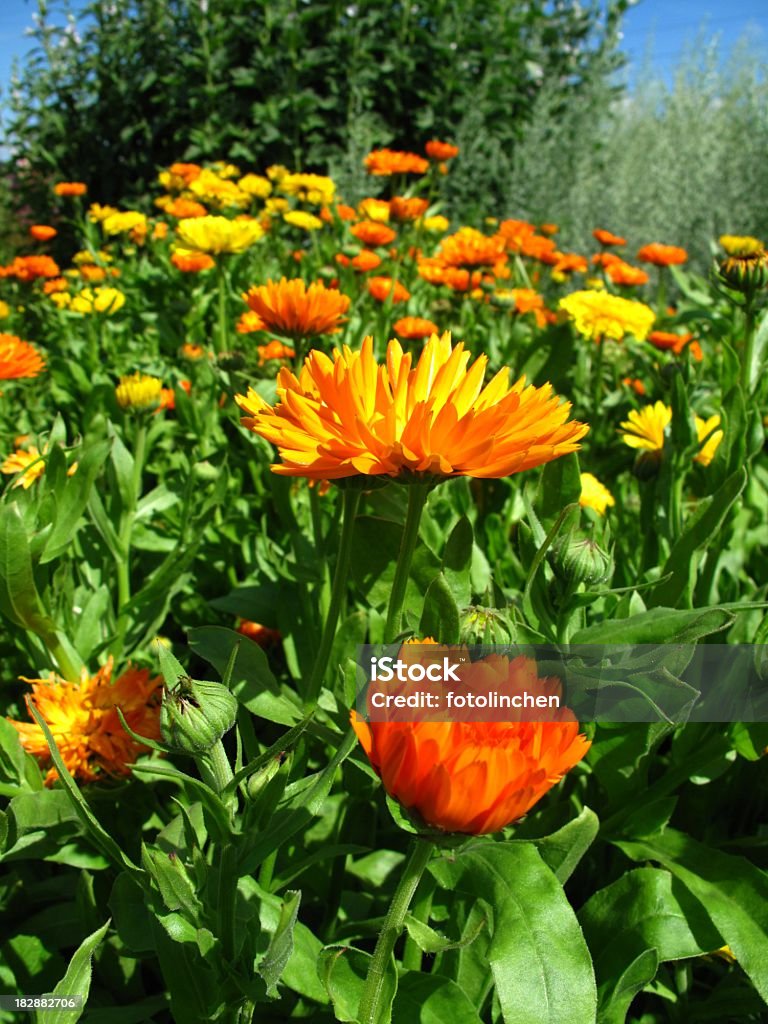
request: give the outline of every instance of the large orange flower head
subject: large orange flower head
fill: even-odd
[[[316,336],[338,332],[350,303],[349,297],[319,281],[306,286],[304,280],[283,278],[278,282],[268,281],[266,285],[252,287],[245,297],[250,309],[260,317],[267,329],[288,337],[297,338]]]
[[[18,256],[7,266],[0,268],[0,277],[13,277],[22,282],[30,282],[42,278],[54,278],[60,275],[60,269],[56,262],[48,255],[31,255],[27,256]]]
[[[443,239],[436,257],[448,266],[462,267],[492,266],[506,258],[506,246],[505,239],[499,235],[488,237],[476,229],[465,227],[454,234]]]
[[[391,176],[397,174],[411,173],[420,175],[426,173],[429,167],[429,161],[413,153],[393,150],[384,148],[379,150],[374,150],[366,156],[364,163],[368,173],[378,176]]]
[[[496,832],[519,819],[586,755],[591,743],[579,732],[579,725],[568,708],[562,708],[550,721],[538,722],[523,720],[504,722],[434,721],[365,721],[352,711],[351,725],[388,793],[409,810],[418,813],[427,825],[449,832],[480,834]],[[537,679],[535,662],[521,657],[512,660],[492,654],[482,669],[499,681],[517,675],[528,689],[551,682]]]
[[[684,248],[658,243],[651,243],[642,247],[638,252],[637,257],[644,262],[648,262],[657,266],[666,266],[684,264],[688,259],[688,253]]]
[[[77,778],[89,782],[109,776],[124,776],[130,773],[129,765],[147,748],[131,738],[124,729],[116,711],[119,706],[132,731],[151,739],[160,739],[159,721],[161,677],[151,678],[148,670],[130,666],[112,683],[113,662],[111,658],[91,677],[84,668],[80,681],[67,680],[55,675],[47,679],[24,680],[32,684],[31,701],[49,726],[67,768]],[[43,732],[37,724],[9,720],[18,732],[25,749],[44,764],[50,763],[50,754]],[[50,768],[45,781],[50,786],[57,777],[56,768]]]
[[[397,340],[390,340],[384,364],[375,362],[372,337],[366,338],[360,351],[336,350],[331,357],[314,349],[307,356],[298,378],[289,369],[281,369],[277,379],[278,404],[273,408],[253,390],[235,398],[245,414],[243,424],[278,447],[282,462],[272,468],[278,474],[321,480],[367,475],[386,475],[405,479],[455,476],[502,477],[537,466],[574,451],[589,428],[584,424],[568,420],[570,403],[561,403],[548,383],[538,388],[526,385],[525,377],[510,386],[508,369],[502,369],[484,386],[487,357],[482,355],[469,367],[470,354],[461,342],[452,348],[450,333],[429,338],[416,365]]]
[[[15,335],[0,333],[0,380],[4,380],[37,377],[45,368],[45,363],[41,355],[33,345],[21,339]]]

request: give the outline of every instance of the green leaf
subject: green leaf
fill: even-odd
[[[597,815],[588,807],[584,807],[578,816],[567,823],[557,831],[539,840],[535,844],[540,855],[549,868],[553,871],[559,882],[564,885],[598,834],[599,822]]]
[[[488,903],[493,913],[492,936],[488,956],[504,1020],[508,1024],[596,1024],[597,996],[591,958],[575,915],[556,877],[545,864],[533,844],[522,842],[475,844],[461,852],[451,864],[445,860],[433,863],[430,868],[442,887],[482,899]]]
[[[434,954],[456,949],[462,949],[472,944],[479,935],[486,927],[488,923],[486,917],[480,917],[464,937],[456,941],[447,938],[433,928],[409,914],[405,918],[405,925],[409,935],[423,953]]]
[[[397,994],[392,1009],[392,1018],[396,1023],[401,1021],[412,1024],[482,1024],[482,1019],[465,992],[454,981],[436,974],[424,974],[414,971],[407,971],[399,978]]]
[[[152,928],[152,916],[144,889],[136,883],[128,873],[122,871],[116,878],[108,900],[108,907],[113,916],[115,929],[128,952],[135,954],[149,953],[154,951]]]
[[[431,583],[425,596],[424,605],[419,628],[422,637],[429,637],[441,643],[458,643],[460,630],[459,623],[459,610],[451,588],[445,576],[441,573]]]
[[[157,885],[165,906],[172,911],[181,910],[192,923],[199,924],[203,912],[203,908],[192,883],[179,857],[174,854],[170,854],[158,849],[154,850],[142,843],[142,865]]]
[[[18,505],[14,502],[0,507],[0,612],[17,625],[41,634],[49,634],[55,631],[54,624],[44,609],[36,587],[26,529]]]
[[[579,461],[576,453],[571,453],[546,464],[543,469],[539,487],[539,498],[537,502],[539,518],[545,524],[550,525],[555,521],[565,507],[579,502],[581,494],[581,485]]]
[[[471,523],[466,516],[462,516],[450,533],[444,549],[442,565],[442,574],[456,604],[461,607],[469,604],[471,600],[471,588],[470,577],[473,553],[473,531]]]
[[[358,1020],[357,1012],[372,957],[367,953],[348,946],[326,946],[320,953],[317,970],[331,1000],[337,1019],[343,1022],[354,1022]],[[396,995],[398,982],[393,959],[384,974],[383,983],[382,1012],[375,1024],[388,1024],[392,1019],[392,1006]]]
[[[755,329],[752,357],[748,371],[748,389],[751,394],[755,389],[768,354],[768,309],[764,309]]]
[[[618,846],[634,860],[654,860],[666,867],[705,908],[714,925],[764,1000],[768,1001],[768,876],[745,858],[725,853],[697,842],[682,832],[667,829],[662,836],[634,842],[616,842]]]
[[[51,561],[69,548],[72,543],[79,521],[86,509],[94,482],[110,450],[111,442],[104,440],[86,446],[78,461],[77,473],[68,480],[58,507],[54,526],[47,540],[40,558],[41,565]]]
[[[109,919],[103,926],[85,939],[74,954],[63,978],[55,987],[52,994],[56,996],[82,996],[83,1003],[81,1010],[59,1009],[48,1010],[37,1015],[44,1024],[65,1024],[79,1020],[82,1014],[90,989],[92,970],[92,957],[106,935],[110,923]]]
[[[572,644],[627,644],[694,643],[702,637],[722,631],[733,622],[734,616],[725,609],[716,607],[701,609],[681,610],[663,607],[657,607],[628,618],[596,623],[575,633],[571,639]]]
[[[267,986],[267,995],[273,998],[278,998],[277,984],[293,952],[294,944],[294,929],[296,924],[301,897],[301,891],[288,891],[281,907],[280,916],[277,927],[272,937],[267,951],[259,964],[258,969]]]

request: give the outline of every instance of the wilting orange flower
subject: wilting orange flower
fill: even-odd
[[[55,238],[58,232],[54,227],[47,225],[32,225],[29,229],[30,236],[37,241],[45,242]]]
[[[382,261],[378,255],[370,250],[365,249],[352,258],[351,263],[352,267],[357,271],[362,272],[368,272],[376,269],[381,265]]]
[[[86,184],[79,182],[61,182],[54,185],[53,191],[57,196],[64,197],[76,197],[84,195],[87,190]]]
[[[698,361],[702,361],[703,353],[698,342],[693,339],[693,335],[689,331],[682,334],[663,331],[651,331],[646,338],[657,349],[663,351],[671,350],[675,355],[679,355],[686,347],[690,345],[690,354]]]
[[[435,139],[426,142],[425,151],[430,159],[438,161],[446,161],[456,157],[459,152],[459,148],[449,143]]]
[[[212,256],[206,253],[193,251],[184,249],[177,249],[171,255],[171,262],[176,269],[185,273],[195,273],[210,269],[215,266],[215,261]]]
[[[29,282],[41,278],[49,278],[58,277],[61,271],[58,265],[49,255],[31,255],[29,256],[18,256],[7,266],[0,268],[0,277],[14,277],[23,282]]]
[[[615,259],[605,264],[606,274],[613,283],[620,286],[635,286],[647,284],[649,276],[644,270],[635,267],[620,259]]]
[[[443,239],[437,253],[437,258],[447,266],[462,267],[492,266],[506,258],[506,246],[504,238],[498,235],[488,237],[474,228],[461,228],[458,232]]]
[[[168,215],[178,219],[202,217],[208,214],[207,208],[202,204],[196,201],[180,197],[166,204],[163,211]]]
[[[289,280],[283,278],[278,283],[269,280],[266,285],[252,287],[245,297],[250,308],[259,315],[268,329],[289,337],[298,338],[333,333],[339,331],[350,302],[349,297],[332,288],[326,288],[322,282],[314,282],[307,287],[302,279]]]
[[[368,220],[369,221],[363,221],[355,225],[350,229],[352,234],[361,242],[367,246],[375,247],[389,245],[396,237],[396,231],[382,223]]]
[[[446,831],[479,835],[498,831],[522,817],[585,756],[590,747],[570,709],[562,708],[554,721],[469,722],[465,721],[364,721],[353,709],[350,722],[365,752],[388,793],[410,811],[418,813],[427,825]],[[537,679],[535,661],[521,657],[512,660],[493,654],[485,659],[481,669],[493,680],[503,680],[512,675],[521,677],[521,684],[528,692],[550,681]]]
[[[278,340],[273,340],[265,345],[257,346],[257,352],[259,359],[259,366],[262,367],[267,362],[271,360],[292,360],[295,356],[295,350]]]
[[[0,333],[0,380],[31,378],[35,377],[45,369],[45,362],[43,358],[33,345],[11,334]]]
[[[428,200],[417,197],[406,197],[394,196],[389,203],[390,214],[393,219],[400,222],[408,222],[416,220],[425,214],[429,206]]]
[[[637,256],[641,261],[651,263],[657,266],[667,266],[685,263],[688,259],[688,253],[684,248],[656,243],[651,243],[642,247],[638,252]]]
[[[592,231],[593,236],[601,245],[606,247],[626,245],[626,239],[616,235],[609,231],[597,228]]]
[[[289,369],[281,369],[277,381],[279,401],[274,409],[254,391],[235,398],[246,415],[242,423],[277,446],[283,461],[272,468],[278,474],[324,480],[364,474],[398,476],[416,474],[446,476],[503,477],[544,463],[576,450],[589,428],[583,423],[567,422],[571,404],[561,403],[548,383],[539,388],[527,386],[523,377],[510,387],[507,368],[500,371],[483,387],[488,358],[482,355],[467,369],[470,356],[461,342],[452,349],[450,333],[429,338],[415,367],[397,339],[389,341],[385,365],[374,361],[372,337],[366,337],[361,351],[335,350],[332,358],[317,349],[309,352],[298,378]]]
[[[161,677],[151,678],[149,670],[130,666],[112,683],[113,659],[109,660],[91,677],[84,668],[79,683],[53,675],[47,679],[24,679],[32,685],[32,693],[26,700],[34,705],[48,725],[66,766],[72,775],[88,783],[109,776],[127,776],[130,772],[130,765],[147,747],[133,740],[124,729],[116,711],[119,706],[131,730],[152,740],[160,738],[159,718]],[[23,747],[43,764],[50,763],[50,753],[42,730],[38,725],[8,719],[19,734]],[[51,786],[59,775],[52,766],[46,775],[46,784]]]
[[[428,170],[429,164],[427,160],[413,153],[392,150],[385,148],[378,150],[374,150],[365,158],[364,163],[368,173],[378,176],[388,176],[408,173],[423,174]]]
[[[411,340],[421,339],[438,333],[439,328],[434,322],[428,319],[408,316],[400,319],[395,322],[393,326],[393,332],[402,339]]]
[[[248,620],[240,619],[236,627],[236,631],[242,635],[252,640],[260,646],[266,648],[273,646],[281,641],[282,635],[277,629],[273,629],[258,623]]]
[[[391,303],[398,303],[410,300],[410,292],[399,282],[387,276],[376,276],[367,279],[367,286],[369,294],[375,299],[380,302],[385,302],[391,293]]]

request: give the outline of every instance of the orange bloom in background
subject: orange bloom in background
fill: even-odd
[[[439,285],[444,285],[457,292],[466,292],[478,287],[482,279],[482,271],[476,270],[471,272],[465,268],[447,266],[442,260],[433,258],[424,258],[418,261],[417,271],[420,277],[432,284]]]
[[[87,185],[81,182],[61,182],[54,185],[53,190],[56,195],[62,197],[78,197],[84,195],[87,191]]]
[[[543,296],[533,289],[515,288],[508,291],[503,290],[496,293],[496,299],[504,303],[508,297],[511,301],[516,312],[521,315],[532,313],[538,326],[542,327],[547,323],[546,308]]]
[[[671,351],[677,356],[689,345],[692,357],[698,361],[703,361],[703,353],[698,342],[693,339],[693,335],[689,332],[681,334],[656,330],[649,333],[647,339],[656,349],[663,351]]]
[[[40,278],[51,278],[58,277],[61,272],[59,266],[49,255],[31,255],[29,256],[18,256],[7,266],[0,268],[0,277],[14,277],[23,282],[30,282]]]
[[[591,258],[591,262],[596,266],[600,266],[607,269],[609,266],[624,263],[620,256],[614,253],[606,251],[594,254]]]
[[[387,276],[376,276],[368,279],[367,284],[369,294],[375,299],[380,302],[385,302],[391,293],[393,304],[410,300],[410,292],[399,282]]]
[[[385,246],[390,244],[396,237],[397,234],[395,230],[379,222],[369,220],[358,223],[350,229],[353,236],[366,246],[373,247]]]
[[[684,264],[688,259],[688,253],[684,248],[656,243],[651,243],[644,246],[638,251],[637,256],[641,261],[651,263],[657,266],[666,266]]]
[[[477,835],[496,832],[520,819],[585,756],[591,744],[579,731],[579,725],[569,708],[562,708],[556,720],[541,722],[523,720],[503,722],[432,721],[365,721],[353,709],[350,722],[369,760],[389,794],[434,829]],[[510,676],[521,679],[520,686],[530,692],[536,687],[542,690],[553,681],[537,679],[535,661],[521,657],[511,660],[493,654],[472,666],[500,683]]]
[[[241,315],[236,324],[236,332],[242,334],[247,334],[262,331],[266,329],[266,325],[259,315],[249,309]]]
[[[643,269],[634,267],[620,259],[616,259],[604,264],[607,275],[611,282],[619,286],[637,286],[646,284],[649,280],[649,275]]]
[[[559,230],[559,225],[552,223],[544,223],[539,226],[539,230],[542,234],[547,235],[552,235],[557,234]]]
[[[90,283],[97,283],[103,281],[106,277],[107,272],[106,269],[95,264],[82,264],[79,268],[80,276],[86,281]],[[117,268],[110,268],[116,271]]]
[[[458,147],[449,143],[434,139],[427,142],[425,146],[425,151],[430,159],[438,161],[445,161],[454,158],[458,155],[459,151]]]
[[[189,360],[197,361],[203,358],[208,354],[202,345],[196,344],[197,343],[186,342],[181,347],[180,352],[181,356]]]
[[[370,250],[364,249],[351,260],[352,267],[357,271],[362,272],[366,272],[377,269],[381,265],[382,261],[378,255]]]
[[[387,176],[410,173],[422,175],[428,170],[429,161],[413,153],[400,151],[395,151],[385,148],[369,152],[364,161],[364,165],[370,174],[378,176]]]
[[[47,295],[67,291],[68,289],[68,281],[63,277],[58,277],[52,279],[46,280],[43,285],[43,293]]]
[[[588,270],[588,263],[586,257],[575,253],[557,253],[558,257],[557,261],[553,266],[553,273],[565,274],[577,272],[582,274]]]
[[[170,166],[169,170],[170,174],[181,179],[186,186],[199,177],[202,172],[201,166],[193,163],[175,162]]]
[[[277,629],[273,629],[258,623],[248,620],[240,619],[236,627],[236,631],[242,635],[252,640],[260,646],[264,648],[268,648],[280,642],[282,638],[281,634]]]
[[[31,378],[38,376],[45,368],[45,360],[33,345],[11,334],[0,333],[0,380]]]
[[[439,328],[432,320],[411,316],[398,319],[393,326],[393,332],[402,339],[409,340],[418,340],[438,333]]]
[[[113,659],[109,660],[91,677],[84,668],[79,683],[52,674],[48,679],[24,679],[32,685],[32,692],[26,701],[33,703],[47,724],[56,742],[65,765],[73,776],[85,782],[93,782],[108,776],[118,777],[130,775],[130,764],[148,748],[132,739],[124,729],[116,710],[119,706],[132,731],[152,739],[160,739],[159,721],[161,677],[150,677],[150,671],[130,666],[112,683]],[[36,723],[9,720],[19,734],[23,747],[44,765],[50,763],[50,754],[43,732]],[[45,777],[50,787],[59,775],[52,766]]]
[[[646,389],[643,381],[637,378],[625,377],[622,381],[623,385],[630,388],[635,394],[641,397],[646,394]]]
[[[174,411],[176,398],[174,387],[167,388],[163,387],[160,391],[159,405],[154,412],[155,415],[163,411]],[[180,380],[179,387],[187,394],[191,394],[191,382],[188,380]]]
[[[355,209],[347,204],[338,202],[334,207],[324,206],[319,210],[319,216],[324,222],[329,223],[333,221],[334,217],[334,212],[340,221],[355,221],[357,218],[357,213]]]
[[[417,197],[405,198],[407,197],[394,196],[389,203],[390,214],[393,219],[399,222],[408,222],[416,220],[425,214],[429,206],[428,200]]]
[[[473,228],[461,228],[457,233],[442,239],[436,257],[448,266],[461,267],[492,266],[506,259],[506,244],[504,238],[498,235],[488,236]]]
[[[32,225],[29,229],[29,234],[34,240],[42,242],[48,241],[56,237],[58,232],[54,227],[47,225]]]
[[[606,247],[626,245],[626,239],[612,233],[612,232],[599,228],[592,231],[593,236],[601,245]]]
[[[278,340],[271,340],[268,344],[260,346],[256,349],[259,359],[259,366],[261,367],[271,360],[292,360],[295,356],[295,350],[289,346]]]
[[[500,223],[497,234],[504,239],[507,250],[514,252],[521,252],[524,241],[531,236],[535,235],[536,230],[533,224],[526,221],[512,219],[508,219]]]
[[[207,208],[202,204],[196,201],[180,197],[164,205],[164,212],[168,215],[178,219],[199,217],[206,216],[208,212]]]
[[[523,255],[537,260],[543,263],[554,266],[557,262],[559,257],[555,240],[551,238],[538,235],[532,234],[522,237],[519,252]]]
[[[213,257],[206,253],[182,249],[177,249],[170,255],[171,262],[175,268],[184,273],[196,273],[213,268],[215,264]]]
[[[502,477],[540,465],[580,448],[579,441],[590,429],[583,423],[568,422],[570,403],[561,403],[548,383],[539,388],[526,385],[525,377],[510,386],[508,369],[502,369],[484,386],[487,357],[482,355],[467,369],[470,357],[462,342],[452,347],[450,333],[429,338],[416,365],[397,339],[389,342],[384,365],[374,359],[372,338],[367,336],[360,351],[335,350],[332,357],[315,349],[308,354],[298,378],[287,368],[280,369],[277,380],[279,403],[273,408],[253,389],[235,399],[245,414],[243,424],[278,447],[282,462],[272,467],[277,474],[320,480],[338,479],[357,475]]]
[[[282,278],[279,282],[268,281],[266,285],[252,287],[245,297],[250,309],[259,315],[268,329],[282,335],[298,338],[339,332],[350,303],[350,298],[333,288],[327,288],[319,281],[306,286],[303,280]]]

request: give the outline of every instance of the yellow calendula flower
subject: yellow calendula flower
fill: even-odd
[[[118,208],[108,205],[103,205],[96,203],[92,203],[88,210],[88,217],[90,221],[95,223],[102,222],[109,216],[120,214]]]
[[[434,215],[423,219],[420,224],[427,232],[437,234],[446,232],[450,224],[449,220],[444,215]]]
[[[96,313],[109,315],[117,312],[124,306],[126,299],[125,294],[120,290],[109,287],[98,287],[94,289],[87,288],[72,297],[68,303],[57,303],[62,309],[65,305],[74,312],[85,314]],[[51,299],[56,301],[56,296],[52,294]],[[59,293],[68,297],[67,293]]]
[[[312,231],[317,230],[323,227],[323,222],[317,217],[307,212],[298,210],[283,213],[283,220],[287,223],[306,231]]]
[[[232,220],[219,216],[207,216],[181,219],[177,227],[177,236],[187,249],[210,254],[235,253],[243,252],[263,236],[264,231],[257,220]]]
[[[135,211],[125,211],[110,214],[101,220],[102,228],[107,235],[114,235],[131,232],[138,229],[144,233],[147,229],[147,217],[142,213]]]
[[[251,196],[240,188],[233,182],[207,169],[201,172],[189,185],[189,191],[195,197],[209,204],[222,209],[228,207],[247,208],[251,203]]]
[[[632,410],[628,415],[628,419],[620,424],[623,433],[621,438],[629,447],[654,452],[659,452],[663,449],[665,432],[671,421],[673,411],[660,400],[652,405],[646,406],[639,410]]]
[[[268,179],[274,182],[281,182],[290,172],[284,165],[274,164],[268,167],[265,172]]]
[[[725,433],[719,428],[722,419],[718,414],[705,419],[695,416],[695,426],[700,444],[706,437],[708,439],[693,460],[705,466],[710,464]]]
[[[358,204],[358,211],[364,219],[380,223],[387,223],[390,218],[390,207],[389,202],[373,198],[365,198]]]
[[[268,178],[254,174],[248,174],[237,180],[237,186],[241,191],[246,193],[251,196],[261,199],[265,199],[272,193],[272,185]]]
[[[277,180],[277,188],[283,194],[293,196],[301,201],[316,205],[329,205],[333,200],[335,192],[335,184],[331,178],[319,175],[299,173],[293,174],[288,173]]]
[[[609,338],[619,341],[629,333],[641,341],[645,339],[655,319],[655,314],[651,308],[640,302],[626,299],[603,292],[584,290],[575,292],[561,299],[559,305],[574,322],[577,331],[584,336],[597,341]]]
[[[605,515],[607,508],[615,506],[615,500],[611,493],[593,474],[583,471],[580,475],[581,485],[581,492],[579,503],[582,507],[591,508],[601,516]]]
[[[8,304],[0,299],[0,319],[6,319],[10,314],[10,308]]]
[[[100,250],[95,253],[85,250],[81,250],[74,254],[71,262],[77,266],[94,264],[95,263],[107,263],[112,261],[111,255],[104,250]]]
[[[116,398],[120,407],[126,410],[139,411],[156,408],[161,402],[162,381],[157,378],[137,371],[131,375],[122,376],[115,390]]]
[[[44,473],[45,465],[42,454],[36,446],[31,445],[25,449],[19,448],[5,459],[0,467],[0,472],[7,475],[23,474],[14,483],[14,487],[23,487],[26,491]]]
[[[275,214],[282,213],[288,210],[290,205],[287,199],[280,197],[271,197],[266,200],[264,207],[264,210],[267,215],[271,216]]]
[[[723,235],[718,239],[721,246],[729,256],[744,257],[748,257],[761,255],[764,251],[764,243],[758,239],[751,236]]]

